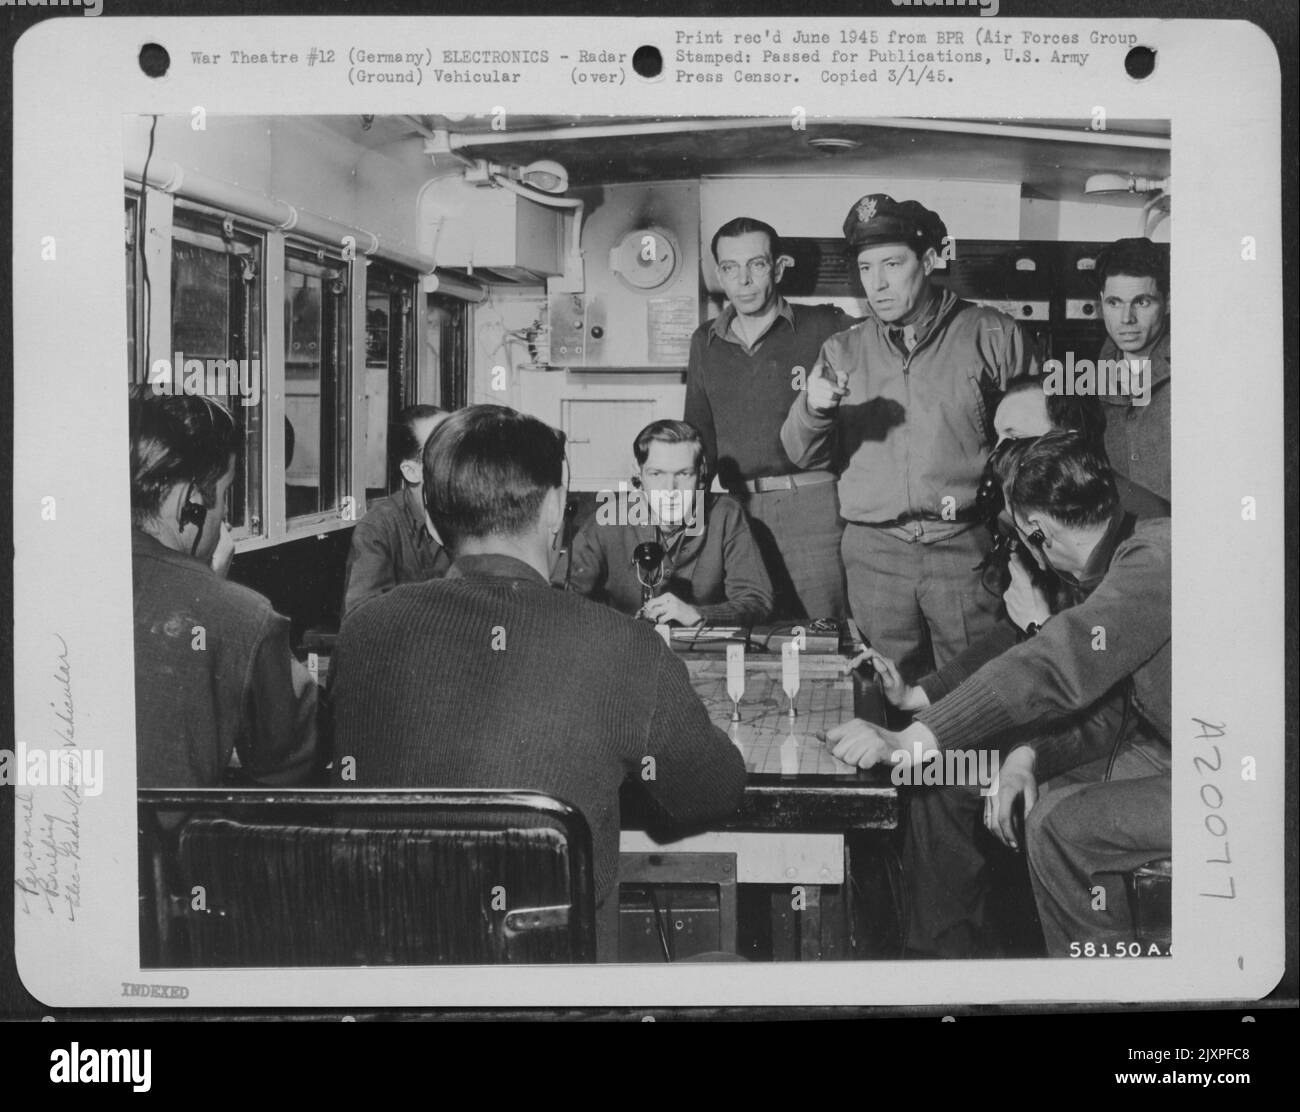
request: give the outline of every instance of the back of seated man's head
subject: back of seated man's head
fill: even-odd
[[[491,540],[546,541],[558,531],[564,517],[564,434],[532,417],[498,405],[474,405],[455,412],[438,425],[425,445],[423,498],[431,520],[454,554],[469,542]]]
[[[1030,515],[1044,514],[1063,526],[1078,529],[1089,529],[1109,521],[1119,503],[1115,479],[1105,456],[1081,433],[1074,431],[1052,431],[1034,440],[1015,445],[1007,454],[1010,474],[1005,490],[1008,507],[1021,521]]]
[[[1045,387],[1050,377],[1043,375],[1021,377],[1011,383],[997,405],[994,418],[994,431],[998,442],[1038,437],[1052,430],[1070,430],[1080,432],[1092,447],[1104,455],[1105,411],[1100,399],[1090,395],[1047,394]]]
[[[138,385],[130,387],[129,407],[130,449],[130,499],[132,524],[172,548],[207,558],[216,544],[224,514],[224,496],[232,480],[240,433],[230,413],[221,404],[201,396],[156,394],[151,387]]]
[[[447,415],[447,411],[437,406],[425,404],[417,404],[405,407],[388,429],[388,447],[390,466],[394,473],[394,485],[399,480],[411,486],[420,486],[423,480],[422,465],[423,449],[432,431]]]

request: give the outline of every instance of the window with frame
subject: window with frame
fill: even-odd
[[[427,297],[425,343],[430,364],[437,376],[439,404],[450,411],[468,405],[468,379],[467,336],[468,306],[465,301],[440,294],[433,294]]]
[[[226,518],[236,537],[264,534],[263,487],[263,425],[266,407],[263,359],[263,270],[264,244],[261,234],[231,218],[212,213],[187,209],[178,204],[173,215],[171,271],[171,355],[172,389],[189,394],[201,394],[228,407],[242,436],[243,450],[237,455],[235,480],[230,489]]]
[[[128,381],[134,383],[145,381],[140,361],[138,342],[139,333],[140,301],[137,289],[137,275],[139,271],[139,201],[135,196],[129,195],[125,198],[124,219],[127,347]]]
[[[364,424],[364,482],[367,500],[372,500],[400,487],[401,476],[388,460],[388,427],[405,407],[414,403],[418,395],[414,309],[418,280],[413,273],[371,260],[366,269],[365,395],[367,408]]]
[[[348,264],[326,250],[286,244],[284,268],[285,430],[285,511],[290,522],[338,512],[349,492],[350,427],[350,288]]]

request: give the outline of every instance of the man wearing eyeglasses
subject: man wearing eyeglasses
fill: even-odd
[[[713,236],[711,249],[727,304],[716,319],[698,328],[691,341],[684,417],[702,435],[709,474],[717,475],[722,486],[746,504],[757,543],[774,585],[776,618],[843,617],[847,612],[839,549],[841,533],[835,475],[828,467],[801,469],[791,462],[781,443],[780,429],[791,404],[827,339],[856,321],[833,305],[807,306],[790,304],[776,290],[791,261],[770,224],[740,216],[722,225]]]

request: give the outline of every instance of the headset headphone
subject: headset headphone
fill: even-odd
[[[1026,543],[1040,550],[1048,546],[1048,541],[1040,526],[1035,526],[1032,532],[1028,533],[1025,537]],[[1008,494],[1013,491],[1026,455],[1022,453],[1014,460],[1011,472],[1006,487]],[[1008,496],[1006,508],[1012,519],[1014,525],[1017,509]],[[1039,436],[1035,441],[1043,439]]]
[[[191,549],[191,556],[196,555],[198,546],[201,540],[208,512],[208,508],[204,503],[192,501],[191,496],[197,489],[192,483],[185,496],[186,500],[181,509],[179,520],[179,524],[182,531],[189,525],[194,525],[196,533]]]

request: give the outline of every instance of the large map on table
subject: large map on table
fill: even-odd
[[[854,717],[854,695],[851,677],[839,673],[839,657],[803,657],[800,662],[799,686],[793,702],[796,715],[790,716],[790,700],[784,691],[781,662],[768,659],[755,661],[752,655],[746,661],[744,693],[738,704],[739,722],[732,722],[733,702],[728,693],[727,663],[720,659],[686,661],[692,683],[712,719],[739,747],[748,771],[753,774],[842,776],[856,773],[857,769],[834,758],[818,734]]]

